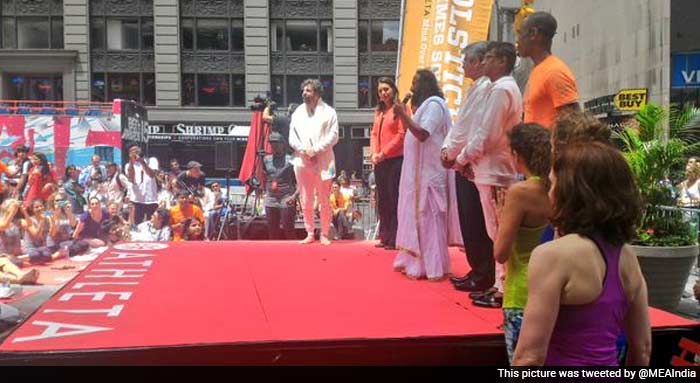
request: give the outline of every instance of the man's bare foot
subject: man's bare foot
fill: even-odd
[[[313,242],[314,240],[314,239],[313,235],[307,235],[307,237],[303,240],[298,243],[303,244],[309,244]]]
[[[25,273],[21,276],[18,278],[17,283],[21,285],[31,284],[35,284],[37,282],[39,275],[39,271],[36,269],[31,269],[31,270]]]
[[[322,245],[326,245],[326,246],[331,244],[331,242],[329,238],[323,235],[321,235],[320,238],[320,242]]]

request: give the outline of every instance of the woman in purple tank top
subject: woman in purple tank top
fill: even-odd
[[[512,365],[614,366],[618,364],[616,342],[623,332],[629,341],[628,365],[648,365],[651,348],[651,333],[648,311],[646,286],[635,255],[625,244],[633,238],[641,212],[641,203],[638,190],[628,165],[620,152],[605,143],[593,142],[568,144],[555,158],[550,176],[551,184],[549,195],[553,210],[552,221],[561,237],[536,248],[530,257],[528,279],[529,293],[521,331]]]

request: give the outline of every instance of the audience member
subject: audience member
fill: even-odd
[[[635,254],[624,244],[634,238],[642,207],[640,194],[629,166],[619,151],[609,145],[598,142],[576,142],[566,146],[555,157],[550,176],[551,186],[549,194],[553,209],[552,220],[561,237],[538,247],[532,253],[528,267],[528,298],[521,331],[515,353],[513,365],[618,365],[616,341],[624,330],[629,345],[627,364],[636,366],[649,364],[651,337],[646,285]]]
[[[183,224],[184,229],[183,240],[186,241],[201,241],[205,239],[202,221],[196,218],[190,218],[185,220]]]
[[[21,266],[22,262],[17,258],[23,254],[22,247],[22,236],[21,223],[23,206],[21,201],[16,199],[6,199],[0,206],[0,255],[6,256],[14,263]]]
[[[201,164],[196,161],[189,161],[187,165],[187,170],[180,173],[180,174],[177,178],[179,184],[181,188],[185,188],[191,194],[197,197],[201,197],[204,195],[205,181],[205,174],[201,170]]]
[[[337,181],[332,184],[332,189],[330,199],[330,203],[333,216],[332,222],[336,232],[336,239],[347,239],[352,232],[352,199],[343,194]]]
[[[686,178],[678,187],[679,191],[678,205],[684,207],[698,207],[700,204],[700,164],[696,157],[690,157],[687,162],[685,169]]]
[[[80,174],[79,183],[86,191],[87,195],[93,190],[95,190],[98,186],[107,179],[107,170],[101,162],[102,160],[100,156],[95,154],[91,159],[91,164],[86,167]]]
[[[150,217],[158,207],[156,172],[158,169],[158,162],[156,158],[151,156],[147,163],[142,154],[141,148],[137,145],[133,145],[129,147],[129,161],[125,166],[125,172],[131,186],[128,194],[129,200],[134,204],[134,224],[137,225],[143,221],[145,217]]]
[[[24,195],[29,176],[30,171],[32,164],[29,158],[29,148],[23,145],[15,149],[15,160],[13,166],[15,170],[10,177],[10,183],[15,183],[14,193],[13,191],[12,197],[16,199],[21,199]]]
[[[34,152],[30,157],[32,165],[27,183],[27,192],[24,201],[24,207],[28,208],[35,199],[40,199],[45,200],[55,191],[55,182],[52,178],[46,157],[43,153]]]
[[[527,279],[528,263],[532,250],[540,244],[540,239],[549,222],[551,211],[550,203],[548,198],[549,182],[548,178],[551,165],[551,148],[549,131],[537,124],[520,124],[509,133],[509,140],[518,173],[524,175],[526,179],[511,185],[503,195],[497,195],[498,221],[498,232],[495,243],[494,256],[497,262],[507,264],[504,291],[504,297],[498,298],[499,293],[495,288],[481,296],[474,295],[474,305],[490,307],[494,301],[503,306],[504,320],[504,331],[509,360],[511,363],[522,324],[523,312],[526,306],[528,290]]]
[[[97,198],[94,197],[89,199],[89,206],[87,211],[81,215],[73,236],[74,239],[85,240],[98,240],[90,242],[93,244],[99,244],[99,241],[106,242],[108,238],[108,234],[105,230],[105,222],[111,219],[108,211],[102,207],[101,201]]]
[[[63,189],[69,198],[74,214],[81,214],[84,212],[84,208],[87,203],[84,197],[85,189],[79,184],[78,180],[81,173],[74,165],[69,165],[66,167],[63,185]]]
[[[26,256],[19,257],[22,259],[26,259],[32,264],[38,264],[47,263],[66,255],[65,253],[59,252],[57,247],[49,247],[47,241],[50,236],[51,226],[51,221],[46,215],[44,204],[42,200],[34,200],[21,223],[22,228],[24,231],[24,244]]]
[[[433,71],[422,69],[417,71],[413,78],[411,90],[411,106],[417,109],[412,119],[404,104],[394,103],[394,112],[410,133],[405,135],[403,159],[400,183],[398,213],[397,246],[400,251],[394,262],[394,270],[403,271],[410,278],[427,278],[431,280],[440,280],[450,273],[450,262],[448,254],[448,246],[459,228],[457,220],[455,195],[450,188],[450,177],[454,177],[449,170],[442,168],[440,160],[440,148],[451,126],[451,116]],[[455,242],[462,239],[453,238]]]
[[[200,207],[195,205],[191,202],[191,194],[184,190],[179,192],[177,199],[177,205],[170,210],[171,220],[171,227],[173,234],[173,241],[180,241],[184,239],[185,229],[185,222],[190,219],[195,219],[199,221],[203,224],[204,220],[204,216]]]
[[[170,212],[160,207],[151,217],[151,219],[140,224],[132,231],[131,238],[132,241],[154,242],[162,242],[171,240],[170,219]]]
[[[114,202],[118,204],[122,203],[128,191],[132,186],[127,177],[123,174],[119,172],[119,168],[116,163],[110,162],[107,166],[107,175],[106,179],[108,202]]]

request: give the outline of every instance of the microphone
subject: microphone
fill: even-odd
[[[408,92],[404,97],[401,102],[401,103],[405,105],[406,104],[409,102],[412,96],[412,93],[410,92]]]

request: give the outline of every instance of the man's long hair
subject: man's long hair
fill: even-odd
[[[411,99],[411,105],[417,109],[427,99],[433,96],[437,96],[444,99],[444,95],[439,86],[435,75],[430,69],[419,69],[414,76],[414,84],[411,89],[412,94]]]

